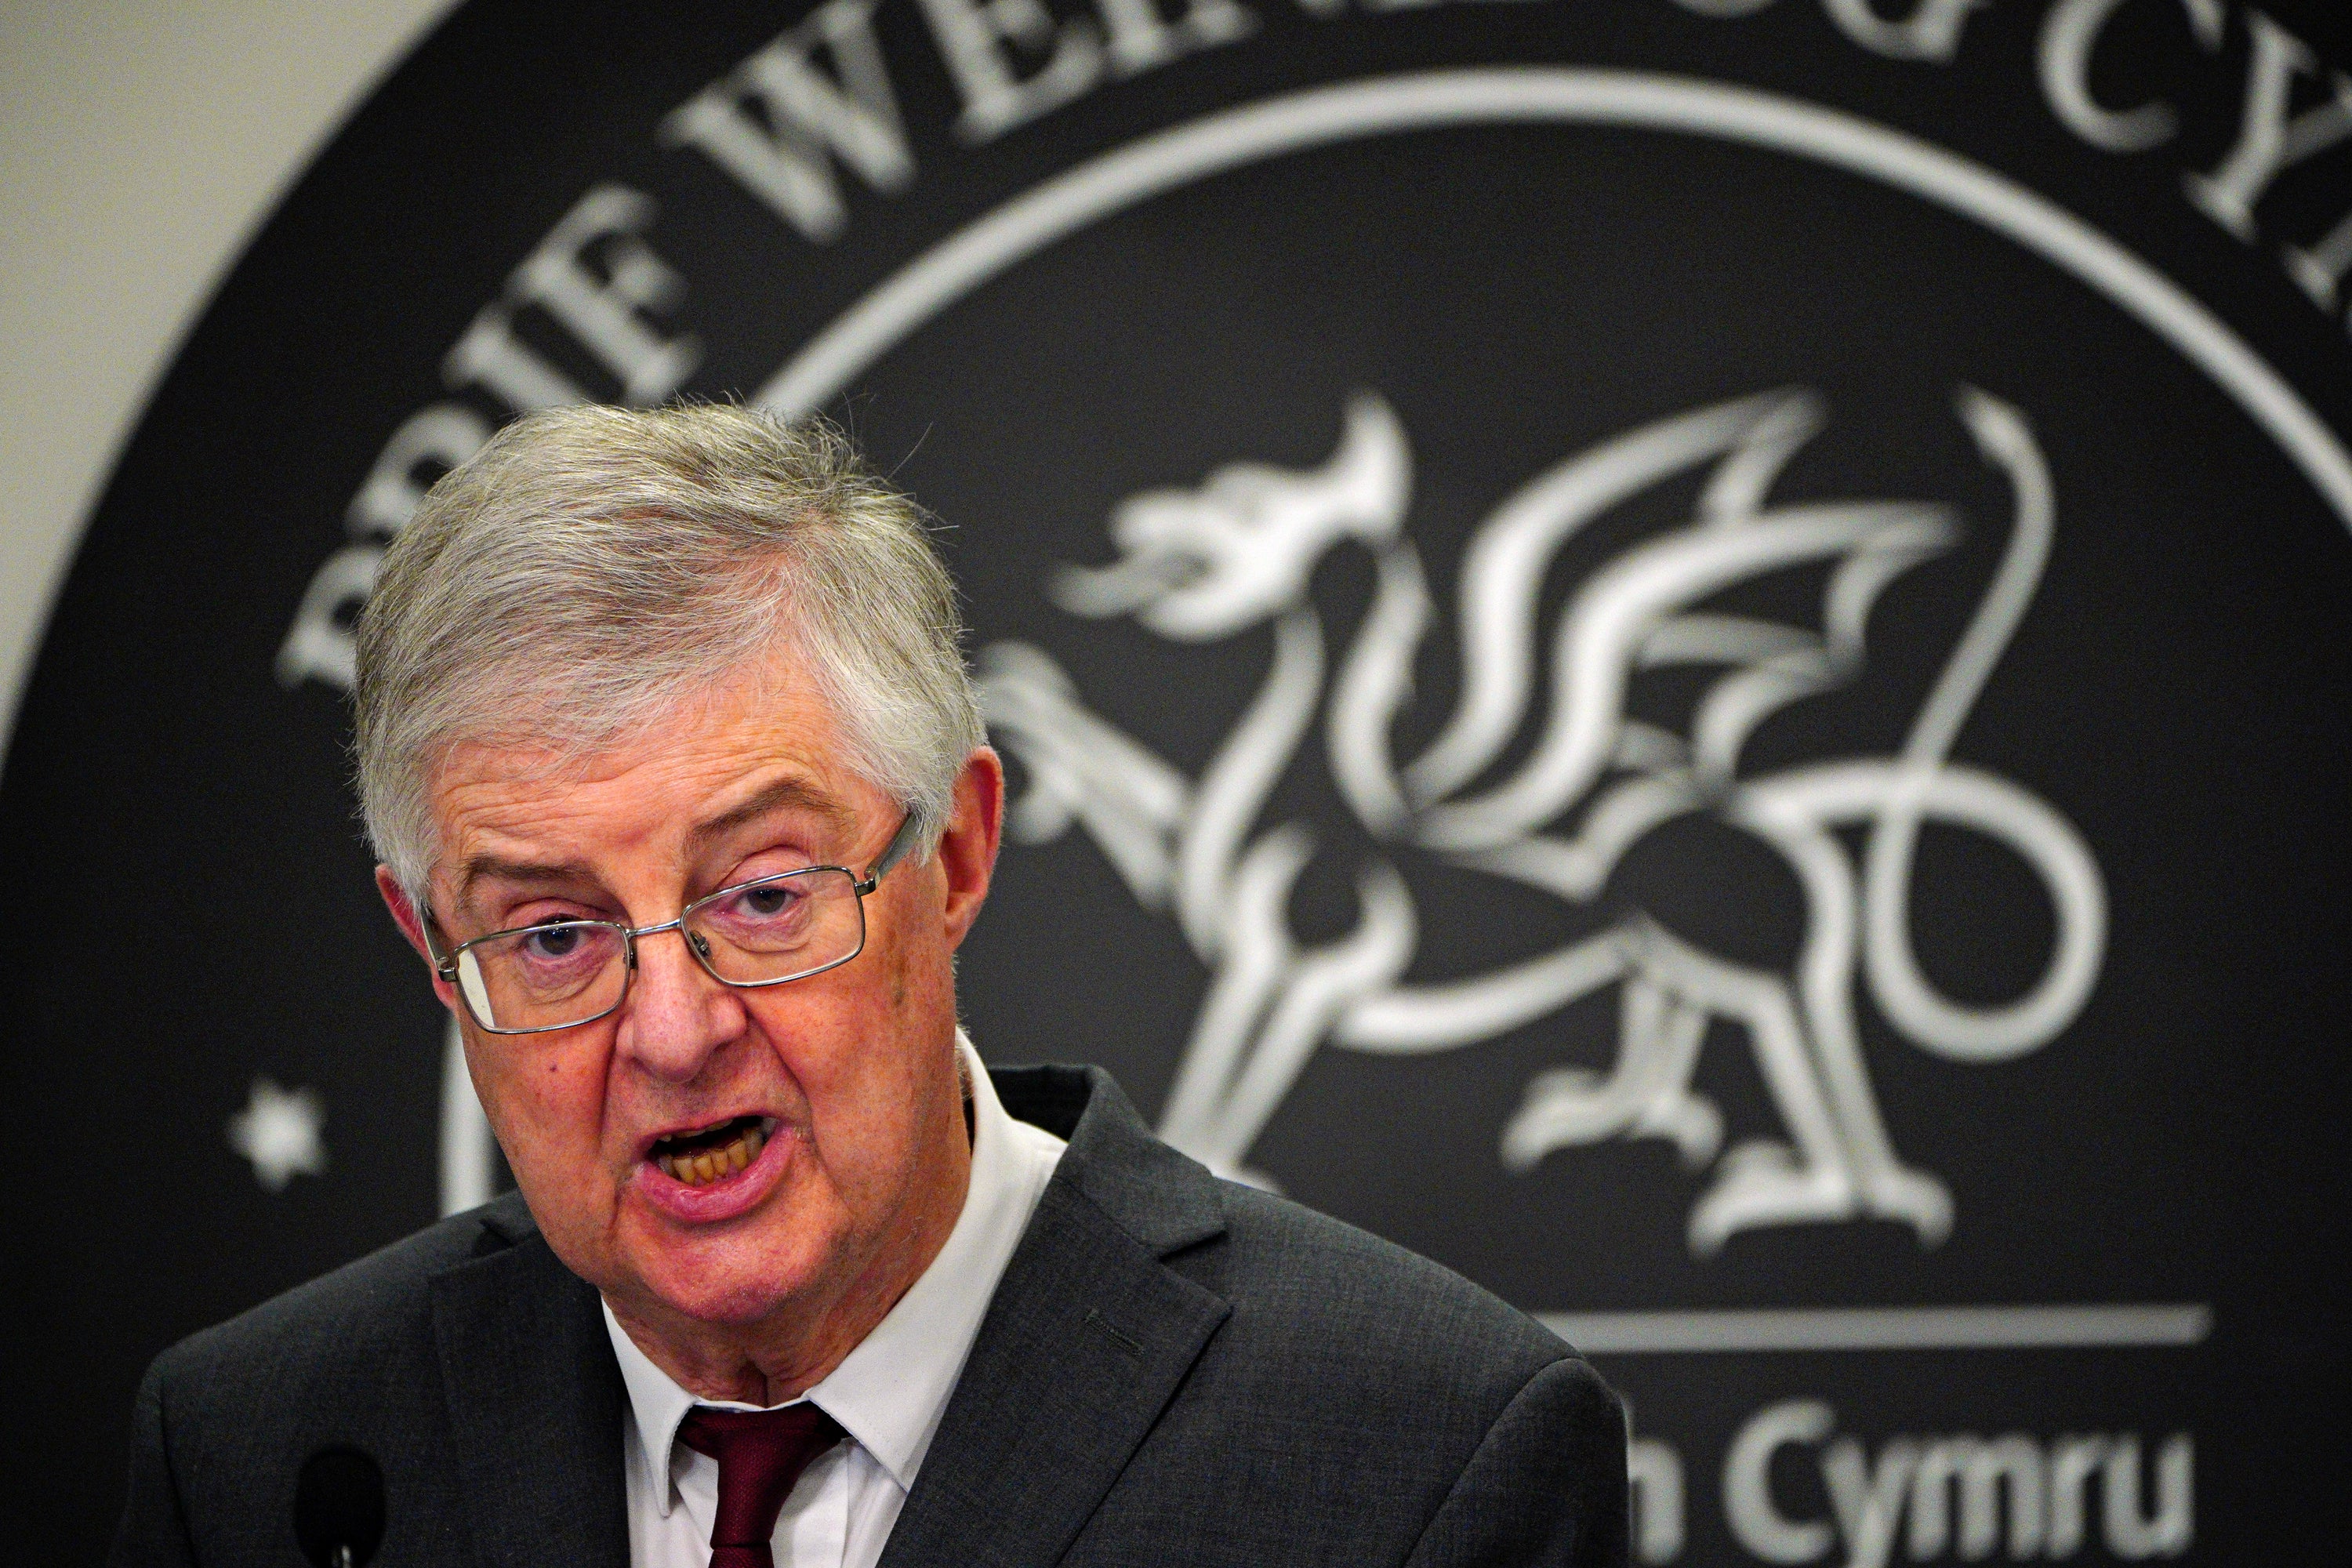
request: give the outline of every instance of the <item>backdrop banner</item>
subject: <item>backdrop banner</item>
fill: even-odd
[[[1179,1148],[1442,1260],[1555,1325],[1630,1396],[1638,1562],[1822,1564],[1999,1559],[2314,1561],[2345,1539],[2347,927],[2352,775],[2352,81],[2303,30],[2231,0],[830,0],[790,5],[466,5],[355,114],[241,261],[169,372],[99,507],[39,655],[0,793],[0,873],[19,901],[5,1101],[34,1152],[13,1193],[16,1473],[73,1553],[96,1552],[118,1504],[131,1388],[164,1343],[489,1194],[505,1177],[425,976],[377,902],[346,784],[351,620],[425,486],[526,408],[719,396],[836,417],[940,519],[1013,801],[997,889],[961,970],[971,1032],[991,1059],[1099,1061]]]

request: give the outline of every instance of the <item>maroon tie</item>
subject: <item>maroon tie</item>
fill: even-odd
[[[711,1568],[775,1568],[771,1543],[780,1510],[806,1466],[844,1436],[843,1428],[813,1404],[803,1403],[772,1411],[734,1411],[698,1406],[690,1409],[678,1428],[678,1440],[716,1460],[719,1469],[718,1501],[711,1538]]]

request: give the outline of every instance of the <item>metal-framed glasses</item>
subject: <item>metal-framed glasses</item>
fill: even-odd
[[[865,877],[833,865],[801,868],[721,889],[690,903],[673,920],[643,927],[594,920],[556,920],[493,932],[441,952],[429,910],[424,929],[437,974],[457,990],[474,1022],[489,1034],[526,1035],[572,1027],[603,1018],[620,1007],[637,966],[636,943],[642,938],[677,930],[699,966],[730,988],[761,988],[802,980],[848,963],[862,952],[866,938],[863,900],[915,842],[915,818],[909,815]]]

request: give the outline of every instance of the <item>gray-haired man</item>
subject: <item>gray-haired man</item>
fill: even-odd
[[[1098,1069],[985,1069],[957,1029],[951,957],[984,900],[998,842],[1003,787],[961,662],[954,593],[909,501],[863,470],[837,435],[730,408],[573,409],[528,417],[437,486],[391,552],[359,636],[360,782],[383,898],[462,1028],[472,1079],[520,1188],[167,1352],[144,1384],[119,1563],[290,1562],[296,1474],[321,1449],[356,1447],[384,1477],[383,1562],[635,1564],[1618,1563],[1625,1552],[1623,1432],[1617,1404],[1586,1364],[1527,1319],[1434,1265],[1204,1171],[1155,1141]]]

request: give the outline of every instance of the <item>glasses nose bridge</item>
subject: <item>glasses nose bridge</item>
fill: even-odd
[[[687,911],[668,921],[640,927],[622,926],[626,969],[633,975],[637,969],[637,939],[673,931],[677,931],[699,967],[709,970],[709,959],[703,944],[686,926]]]

